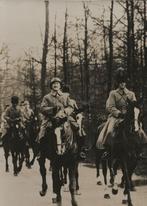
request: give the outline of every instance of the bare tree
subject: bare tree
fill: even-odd
[[[76,31],[78,46],[78,55],[79,59],[80,71],[80,75],[81,89],[81,97],[83,101],[84,95],[84,85],[83,70],[83,66],[82,53],[80,44],[79,31],[78,27],[78,23],[76,23]]]
[[[46,18],[45,25],[45,31],[44,42],[43,46],[42,61],[41,76],[41,96],[43,97],[45,94],[45,86],[46,78],[47,62],[48,46],[49,29],[49,1],[47,0],[45,0],[45,20]]]
[[[88,20],[89,10],[87,6],[86,7],[85,3],[83,4],[84,10],[84,22],[85,20],[84,27],[85,27],[84,30],[85,30],[84,33],[85,31],[84,40],[84,61],[85,77],[85,99],[88,104],[89,98],[89,82],[90,84],[89,79],[89,68],[88,53]]]
[[[57,40],[56,27],[56,17],[55,15],[55,19],[54,30],[54,68],[55,66],[54,71],[54,76],[57,76]]]
[[[63,42],[63,65],[64,79],[64,83],[67,84],[69,83],[68,72],[69,74],[68,67],[68,46],[67,31],[67,27],[68,15],[67,10],[66,8],[65,17],[64,31]]]
[[[108,94],[111,89],[112,85],[112,77],[113,61],[113,14],[114,2],[115,1],[111,0],[110,16],[110,20],[109,33],[109,59],[108,74]]]

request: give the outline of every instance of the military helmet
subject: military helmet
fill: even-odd
[[[62,87],[62,82],[60,78],[56,77],[53,77],[50,82],[50,88],[51,88],[53,83],[55,82],[59,82]]]
[[[121,67],[117,69],[115,76],[115,80],[118,84],[124,82],[126,83],[127,81],[127,73],[125,69]]]
[[[17,96],[12,96],[11,99],[11,103],[14,104],[18,104],[19,100],[19,97]]]

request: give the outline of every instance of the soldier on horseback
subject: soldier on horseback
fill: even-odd
[[[107,121],[104,126],[99,135],[98,140],[96,145],[98,149],[102,148],[103,149],[105,144],[106,145],[109,141],[111,136],[112,137],[113,136],[115,129],[124,118],[127,111],[128,99],[130,103],[131,102],[134,103],[136,102],[136,98],[134,92],[131,91],[126,88],[127,77],[126,72],[123,68],[119,68],[116,73],[116,77],[115,75],[117,85],[117,89],[111,91],[107,100],[106,105],[106,110],[108,111],[109,115]]]
[[[54,118],[56,115],[60,110],[64,111],[64,115],[62,112],[61,116],[65,118],[64,120],[66,120],[68,115],[69,117],[73,112],[74,108],[73,107],[73,103],[70,98],[68,93],[64,93],[61,91],[62,85],[62,83],[60,79],[56,77],[54,78],[52,78],[50,85],[51,91],[49,94],[45,95],[42,101],[41,106],[41,112],[43,115],[43,119],[41,125],[39,134],[37,142],[41,142],[45,134],[46,130],[46,128],[52,128],[54,123],[56,124],[60,123],[57,121],[61,121],[57,118]],[[75,121],[72,118],[71,124],[72,124],[76,127]]]
[[[41,197],[45,195],[47,190],[46,176],[45,161],[46,158],[51,161],[52,168],[53,190],[54,195],[55,193],[55,198],[53,198],[53,202],[61,202],[61,187],[63,186],[62,175],[61,176],[62,167],[66,167],[68,171],[69,177],[69,189],[70,191],[72,204],[76,206],[75,194],[76,188],[76,183],[75,185],[76,177],[77,160],[78,154],[77,135],[76,135],[79,128],[79,124],[77,122],[76,116],[74,113],[77,107],[75,100],[70,98],[69,92],[63,91],[62,84],[61,80],[55,76],[51,81],[50,85],[51,91],[46,95],[44,97],[41,104],[41,112],[43,116],[43,120],[41,126],[38,138],[39,145],[40,151],[38,160],[40,167],[40,171],[42,178],[42,190],[40,193]]]
[[[23,128],[22,119],[22,114],[20,108],[18,106],[19,100],[18,96],[12,96],[11,101],[11,106],[8,107],[5,112],[4,117],[4,118],[9,126],[7,130],[7,135],[10,131],[10,136],[11,134],[11,130],[14,125],[17,127],[18,126],[19,128]]]
[[[32,131],[33,132],[32,128],[33,130],[32,126],[33,128],[34,114],[34,113],[30,106],[29,102],[27,100],[25,101],[24,101],[21,109],[22,115],[22,121],[24,125],[27,139],[29,139],[31,135]]]

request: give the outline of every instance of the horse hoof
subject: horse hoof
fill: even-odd
[[[27,163],[29,164],[26,164],[26,167],[29,169],[31,169],[31,164]]]
[[[15,178],[17,175],[18,177],[18,173],[14,173]]]
[[[98,186],[102,185],[102,182],[101,181],[97,181],[97,185],[100,185]]]
[[[31,161],[29,164],[31,167],[34,163],[34,161]]]
[[[9,172],[9,169],[6,169],[5,172]]]
[[[122,204],[128,204],[128,201],[124,199],[123,201],[122,199]]]
[[[42,197],[46,195],[46,191],[40,191],[39,193],[41,197],[42,195]]]
[[[135,192],[136,190],[136,188],[135,187],[131,187],[130,190],[131,192]]]
[[[110,195],[108,194],[104,194],[104,198],[106,199],[110,199]]]
[[[62,199],[61,196],[57,196],[56,198],[52,198],[52,202],[53,204],[60,203],[61,203]]]
[[[114,195],[118,194],[118,189],[116,189],[112,188],[112,194]]]
[[[123,189],[124,188],[124,184],[122,183],[121,182],[118,186]]]
[[[76,200],[75,199],[71,201],[72,206],[78,206],[78,204]]]

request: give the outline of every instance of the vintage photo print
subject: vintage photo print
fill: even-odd
[[[85,206],[146,206],[147,198],[147,0],[0,0],[0,206]]]

